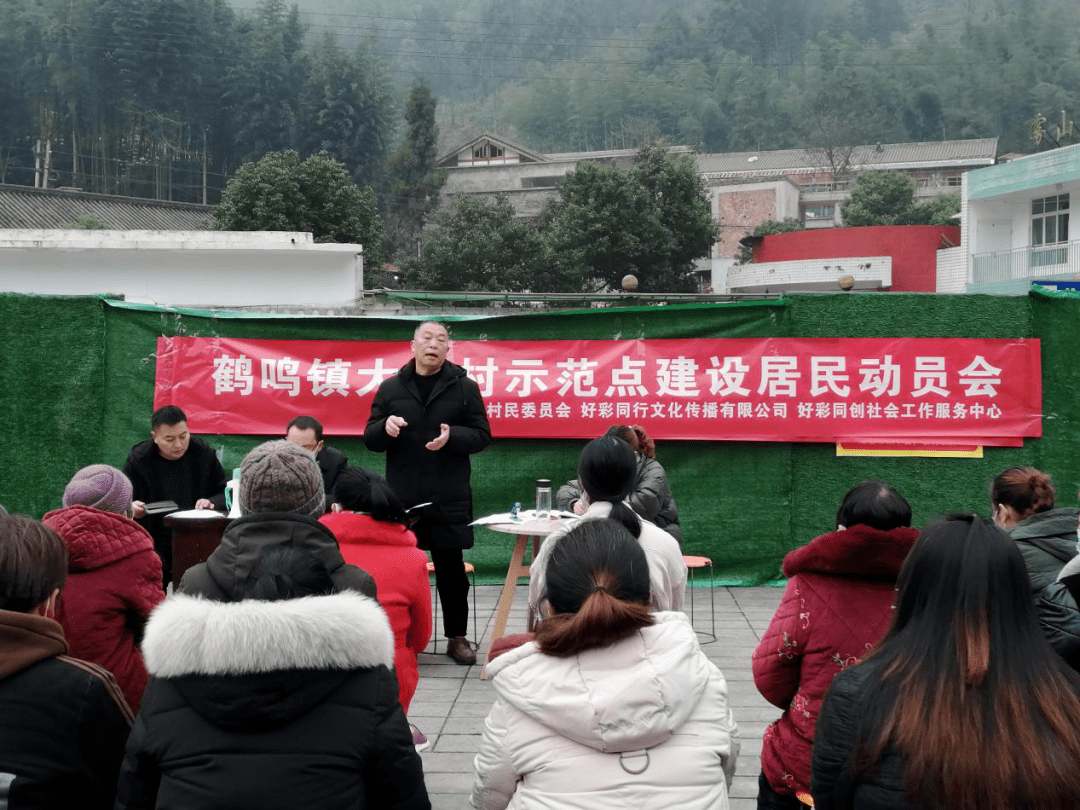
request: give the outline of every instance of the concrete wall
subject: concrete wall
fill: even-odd
[[[816,259],[734,265],[727,272],[727,291],[734,293],[748,293],[802,290],[840,291],[839,280],[850,275],[854,282],[854,289],[877,289],[892,287],[892,257],[880,257],[859,257]]]
[[[362,246],[354,244],[314,244],[310,233],[272,232],[223,232],[40,230],[0,230],[0,292],[48,295],[120,295],[128,300],[166,305],[212,307],[309,306],[345,305],[356,300],[363,288]]]

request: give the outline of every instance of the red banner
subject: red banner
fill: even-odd
[[[1016,444],[1020,437],[1041,435],[1041,347],[1038,339],[891,338],[772,338],[544,341],[453,341],[449,359],[465,367],[480,387],[495,437],[592,438],[614,423],[642,424],[657,439],[788,441],[828,442],[891,437],[925,441],[959,440],[988,444]],[[320,419],[328,435],[355,435],[363,432],[377,386],[412,357],[407,342],[391,342],[162,337],[158,341],[155,407],[172,403],[185,409],[193,433],[280,435],[293,415],[308,414]]]

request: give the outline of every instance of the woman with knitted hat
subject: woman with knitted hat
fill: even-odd
[[[63,508],[47,513],[41,522],[58,533],[68,547],[68,579],[56,612],[73,657],[91,661],[112,672],[132,709],[137,712],[148,677],[138,643],[151,610],[163,600],[161,562],[155,551],[152,538],[144,528],[131,519],[132,486],[128,478],[115,467],[97,463],[78,471],[63,491]]]
[[[264,553],[287,547],[318,557],[327,568],[337,591],[351,589],[372,597],[376,596],[375,580],[366,571],[345,562],[332,532],[317,521],[324,511],[325,498],[322,475],[313,453],[286,440],[275,440],[258,445],[247,454],[241,464],[239,503],[241,517],[229,523],[218,546],[206,561],[188,569],[181,580],[180,591],[220,601],[238,601],[241,583],[246,583]]]

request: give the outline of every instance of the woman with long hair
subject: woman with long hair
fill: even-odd
[[[646,810],[676,807],[717,810],[728,807],[728,793],[739,749],[738,730],[728,704],[726,683],[720,671],[705,657],[685,613],[650,611],[649,576],[644,551],[623,525],[611,520],[580,521],[553,549],[546,562],[546,617],[538,626],[535,639],[488,663],[496,693],[475,761],[472,807],[482,809],[557,807],[561,810]]]
[[[968,810],[1063,810],[1080,807],[1080,680],[1051,649],[1038,630],[1023,558],[1006,533],[972,514],[955,514],[927,525],[900,572],[893,624],[881,643],[866,660],[836,675],[818,718],[812,761],[812,794],[817,808]]]
[[[608,434],[588,443],[579,455],[578,478],[587,496],[589,505],[578,522],[601,519],[611,519],[622,524],[641,545],[647,558],[651,580],[651,603],[655,610],[682,610],[685,591],[687,570],[679,545],[672,535],[638,516],[628,502],[636,480],[637,458],[635,451],[622,439]],[[530,568],[529,603],[534,616],[540,616],[540,606],[545,590],[544,574],[548,556],[571,526],[565,526],[555,530],[544,540]]]

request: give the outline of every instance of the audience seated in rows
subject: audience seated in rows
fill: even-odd
[[[429,810],[422,766],[398,699],[398,684],[392,672],[394,643],[387,617],[376,601],[353,590],[339,590],[324,560],[304,548],[277,545],[255,558],[246,579],[234,582],[231,603],[178,594],[169,598],[151,615],[143,646],[151,679],[128,745],[117,796],[116,810],[149,810],[160,807],[242,810],[288,807]]]
[[[1080,806],[1080,782],[1076,778],[1080,755],[1080,678],[1053,652],[1038,630],[1024,561],[1013,540],[988,521],[970,514],[959,514],[927,524],[900,571],[893,622],[885,638],[864,661],[844,669],[834,679],[818,717],[811,769],[814,806],[820,810],[915,810],[1039,808],[1043,810],[1069,810]]]
[[[655,460],[655,443],[641,426],[613,425],[605,432],[604,436],[614,436],[627,442],[636,453],[637,467],[634,484],[626,500],[632,509],[640,516],[668,532],[681,544],[682,532],[679,523],[678,510],[671,492],[666,472],[661,464]],[[558,489],[556,496],[556,505],[561,509],[582,515],[590,504],[579,479],[573,479]]]

